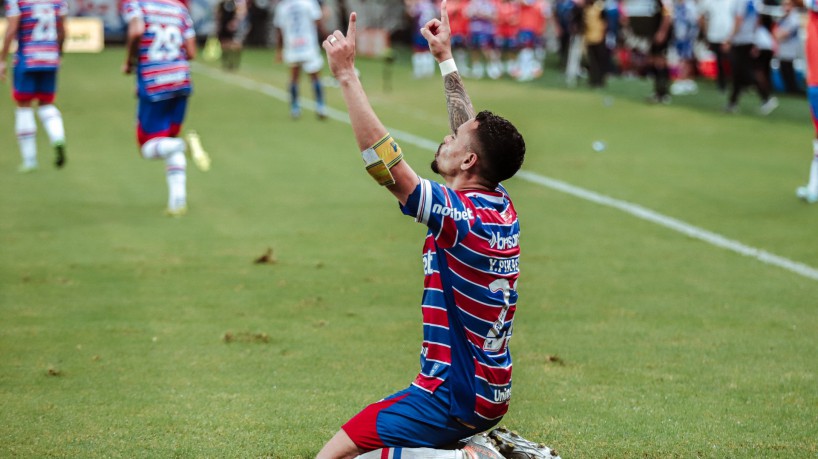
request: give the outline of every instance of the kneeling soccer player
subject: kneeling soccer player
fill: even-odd
[[[497,459],[503,457],[485,432],[496,425],[507,411],[511,395],[512,362],[509,347],[517,301],[519,226],[511,198],[500,182],[512,177],[522,165],[526,146],[518,130],[505,119],[487,111],[475,113],[452,58],[449,26],[445,1],[441,4],[441,18],[428,21],[422,31],[443,73],[451,132],[440,145],[430,168],[444,179],[445,185],[420,178],[403,158],[402,151],[373,111],[354,69],[356,17],[352,12],[346,36],[337,30],[323,42],[331,71],[339,83],[348,109],[351,125],[369,174],[398,199],[402,212],[428,227],[423,247],[424,292],[422,301],[423,335],[420,372],[409,387],[367,407],[343,425],[318,454],[319,459],[354,458],[402,458]]]

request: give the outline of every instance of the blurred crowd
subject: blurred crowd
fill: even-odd
[[[542,74],[546,52],[555,52],[568,85],[575,85],[582,81],[593,87],[605,86],[608,75],[647,76],[657,81],[653,101],[668,102],[671,96],[697,93],[697,78],[713,78],[722,91],[757,87],[763,102],[769,102],[772,89],[795,94],[804,92],[804,50],[803,13],[794,8],[790,0],[448,0],[448,5],[457,64],[463,75],[472,78],[512,78],[522,81],[538,78]],[[413,32],[438,12],[437,0],[405,0],[406,14]],[[412,37],[413,54],[412,65],[415,78],[433,75],[435,67],[421,35],[415,32]]]

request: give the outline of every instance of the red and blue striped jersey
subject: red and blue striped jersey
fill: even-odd
[[[500,418],[506,413],[511,394],[512,361],[508,343],[511,337],[517,301],[517,283],[519,272],[519,225],[516,212],[508,193],[501,185],[493,191],[456,191],[434,182],[422,179],[401,210],[429,227],[423,248],[424,292],[422,301],[423,343],[420,359],[421,369],[413,384],[431,393],[447,379],[454,390],[465,388],[473,390],[473,418],[491,420]],[[455,353],[466,358],[455,358]]]
[[[127,24],[133,19],[138,18],[145,23],[145,31],[139,44],[137,72],[137,92],[139,97],[155,101],[190,94],[192,89],[188,57],[183,46],[185,41],[195,36],[192,20],[186,7],[181,2],[174,0],[126,0],[122,7],[123,18]]]
[[[67,4],[65,0],[6,0],[5,13],[7,17],[19,17],[20,19],[17,37],[18,46],[15,56],[15,66],[27,70],[54,70],[58,68],[60,63],[60,48],[58,40],[57,24],[67,15]]]

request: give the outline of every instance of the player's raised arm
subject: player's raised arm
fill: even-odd
[[[435,18],[426,23],[420,31],[429,44],[430,50],[439,64],[444,80],[444,90],[446,98],[451,132],[455,133],[458,127],[468,120],[473,118],[476,114],[459,73],[455,65],[451,49],[451,33],[446,6],[446,0],[442,0],[441,5],[441,16],[439,20]]]
[[[346,36],[336,29],[322,44],[327,54],[330,70],[339,83],[347,107],[352,128],[368,172],[377,182],[386,187],[404,204],[419,182],[418,176],[404,160],[400,147],[391,137],[371,106],[355,70],[355,44],[357,15],[354,11],[350,16],[348,31]]]

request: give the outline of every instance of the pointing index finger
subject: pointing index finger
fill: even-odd
[[[348,40],[352,40],[353,43],[355,43],[356,25],[357,15],[354,11],[350,14],[350,18],[348,28],[346,36]]]
[[[442,0],[441,3],[441,21],[444,27],[448,28],[449,26],[449,17],[448,19],[446,0]]]

